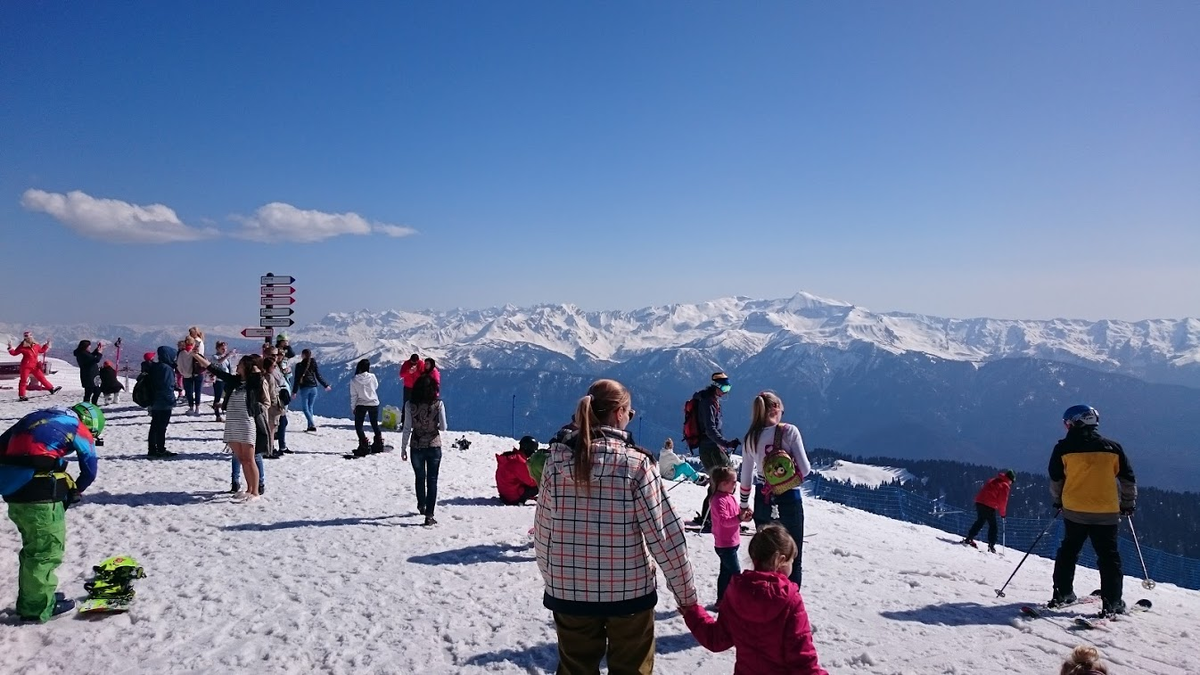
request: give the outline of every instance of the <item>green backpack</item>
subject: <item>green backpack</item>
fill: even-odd
[[[773,442],[765,451],[762,466],[762,471],[765,481],[775,496],[781,495],[799,486],[803,480],[796,470],[795,463],[790,454],[783,448],[782,439],[784,423],[776,424]]]

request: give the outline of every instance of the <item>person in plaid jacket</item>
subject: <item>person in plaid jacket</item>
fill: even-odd
[[[543,604],[553,612],[558,641],[559,675],[595,675],[604,656],[612,675],[653,673],[654,662],[654,610],[658,600],[654,561],[661,567],[679,608],[698,603],[682,522],[668,500],[657,466],[648,452],[636,446],[626,428],[634,415],[628,390],[616,380],[597,380],[580,400],[573,418],[578,428],[561,433],[552,443],[542,478],[535,519],[535,545],[538,565],[545,584]]]

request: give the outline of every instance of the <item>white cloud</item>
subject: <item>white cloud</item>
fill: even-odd
[[[218,234],[214,229],[190,227],[181,221],[173,209],[161,204],[143,206],[113,199],[99,199],[77,190],[62,194],[30,189],[23,193],[20,204],[28,210],[46,213],[83,236],[105,241],[128,243],[166,243],[198,240],[212,237]]]
[[[241,238],[263,242],[285,242],[308,243],[316,242],[340,235],[366,235],[376,231],[395,237],[405,236],[415,233],[413,229],[384,223],[370,222],[358,214],[351,212],[341,214],[299,209],[289,204],[274,202],[258,208],[252,216],[232,216],[243,225],[242,230],[233,235]]]

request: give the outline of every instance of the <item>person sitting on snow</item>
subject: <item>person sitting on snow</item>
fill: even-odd
[[[62,562],[66,538],[65,511],[71,505],[80,501],[81,495],[94,481],[97,471],[94,437],[103,430],[104,416],[99,408],[89,403],[79,403],[69,410],[53,408],[38,410],[23,417],[0,436],[0,494],[8,505],[8,514],[21,535],[16,614],[23,621],[44,622],[73,608],[76,603],[56,591],[58,580],[54,572]],[[66,473],[67,457],[73,453],[77,454],[80,470],[77,480]]]
[[[668,438],[660,452],[659,461],[660,473],[665,480],[689,480],[699,485],[707,485],[708,479],[706,475],[697,471],[685,460],[673,452],[673,440]]]
[[[529,468],[528,461],[538,450],[538,443],[533,437],[527,435],[520,440],[519,447],[507,452],[496,455],[497,465],[495,478],[501,501],[507,505],[524,505],[525,501],[536,498],[538,491],[538,482],[534,480]]]

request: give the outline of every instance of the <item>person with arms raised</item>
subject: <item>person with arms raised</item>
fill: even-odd
[[[32,376],[39,384],[51,394],[57,393],[62,387],[54,386],[46,377],[41,365],[40,359],[51,347],[52,342],[48,341],[41,345],[37,344],[30,331],[25,331],[21,343],[15,348],[8,342],[8,351],[11,356],[20,356],[18,390],[18,400],[23,402],[28,400],[27,393],[28,382]]]

